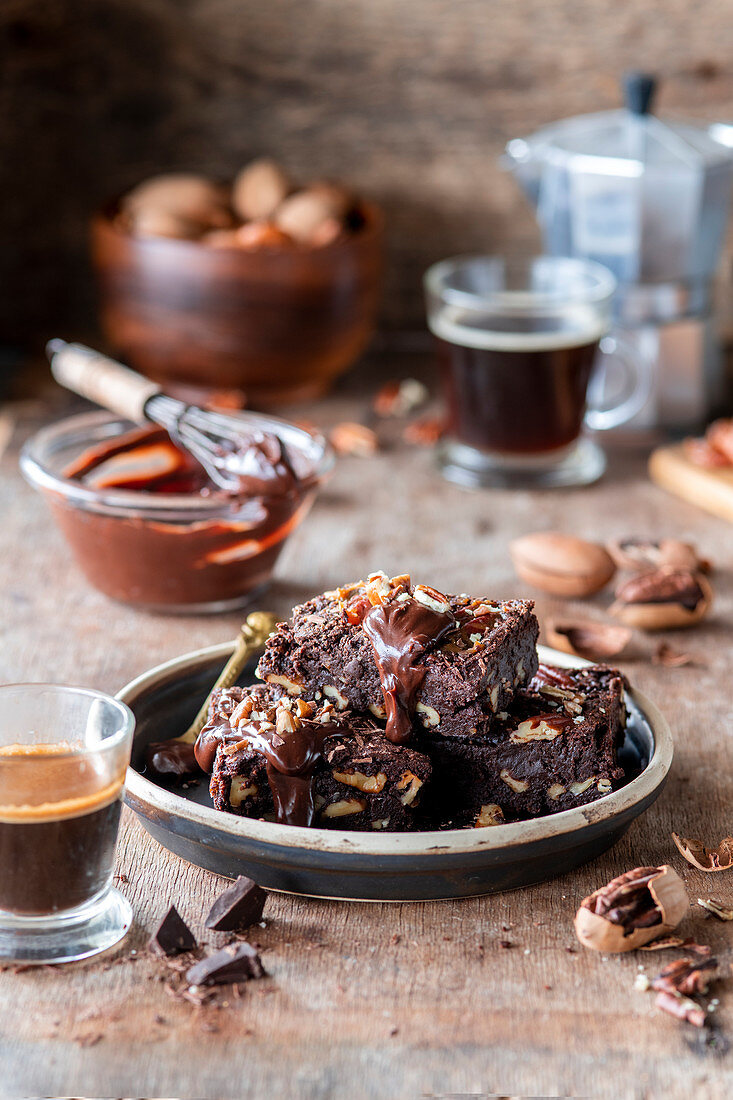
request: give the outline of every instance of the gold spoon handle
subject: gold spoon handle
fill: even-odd
[[[211,695],[215,690],[230,687],[236,682],[250,658],[261,650],[276,625],[276,616],[267,612],[257,611],[249,614],[236,639],[234,652],[227,662],[191,725],[177,740],[186,743],[194,743],[207,720]]]

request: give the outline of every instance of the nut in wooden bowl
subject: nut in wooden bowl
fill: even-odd
[[[277,208],[274,219],[277,226],[284,232],[296,240],[306,244],[319,245],[330,243],[334,236],[334,225],[338,233],[349,210],[353,203],[353,198],[346,189],[335,184],[325,182],[315,184],[291,195]]]
[[[169,173],[150,178],[133,189],[125,198],[122,206],[123,214],[133,233],[140,234],[138,227],[142,218],[150,222],[154,211],[197,227],[199,234],[211,229],[225,228],[233,224],[227,188],[204,177],[193,174]],[[173,237],[173,233],[155,234]],[[149,228],[147,235],[153,235]]]
[[[244,221],[269,219],[288,195],[293,186],[284,170],[277,162],[268,158],[260,158],[248,164],[236,175],[232,188],[232,205],[237,215]]]
[[[516,573],[520,579],[550,594],[568,597],[584,597],[596,593],[610,581],[615,573],[615,564],[606,549],[598,544],[559,532],[548,531],[527,534],[510,543],[510,552]]]

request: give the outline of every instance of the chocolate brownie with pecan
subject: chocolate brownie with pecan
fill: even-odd
[[[587,803],[611,792],[625,775],[616,758],[625,730],[624,679],[619,671],[599,666],[570,670],[541,665],[529,686],[519,691],[507,710],[498,715],[491,727],[478,739],[423,738],[419,746],[430,758],[435,776],[428,800],[424,804],[426,815],[438,822],[453,821],[457,824],[489,825],[556,812]]]
[[[414,723],[444,737],[475,737],[491,716],[507,708],[518,688],[529,682],[537,667],[536,645],[538,628],[531,601],[501,601],[443,594],[422,584],[413,585],[408,575],[390,578],[379,572],[362,581],[320,595],[295,608],[289,622],[280,624],[268,641],[256,672],[260,678],[296,698],[331,700],[335,707],[370,713],[387,722],[386,737],[398,744],[410,739]]]
[[[331,701],[312,702],[281,695],[261,684],[250,688],[232,688],[217,692],[212,701],[210,719],[196,743],[200,763],[211,766],[210,792],[216,808],[243,816],[274,819],[282,823],[354,830],[406,831],[417,827],[416,811],[431,771],[427,756],[410,748],[389,743],[382,728],[372,717],[336,711]]]

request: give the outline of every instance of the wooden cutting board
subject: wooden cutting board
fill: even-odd
[[[694,464],[686,457],[682,443],[654,449],[649,460],[649,475],[657,485],[675,495],[729,522],[733,522],[733,468],[707,469]]]

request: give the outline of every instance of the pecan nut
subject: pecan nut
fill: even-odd
[[[707,614],[711,606],[713,597],[712,589],[705,578],[689,571],[664,568],[634,576],[619,587],[616,592],[616,600],[609,612],[626,625],[650,631],[688,626],[698,622]]]
[[[618,953],[630,951],[667,934],[680,923],[690,907],[683,882],[671,867],[664,865],[659,867],[642,867],[631,870],[616,878],[583,900],[575,918],[575,931],[580,942],[586,947],[609,953]]]
[[[658,992],[679,993],[688,996],[707,993],[710,982],[716,977],[718,962],[715,957],[701,958],[684,957],[675,960],[664,967],[658,976],[651,981],[651,987]]]
[[[615,573],[615,564],[604,547],[560,532],[547,531],[527,534],[510,543],[510,552],[516,573],[520,579],[550,594],[569,597],[583,597],[597,592],[609,582]]]

